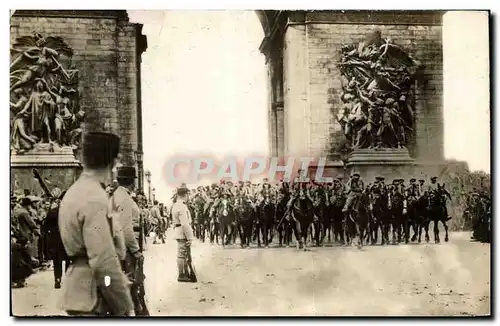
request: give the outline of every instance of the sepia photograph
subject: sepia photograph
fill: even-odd
[[[324,9],[294,10],[285,8],[241,10],[120,9],[10,9],[10,124],[9,128],[10,198],[10,317],[78,316],[169,317],[491,317],[492,265],[491,90],[491,12],[487,10],[426,10]]]

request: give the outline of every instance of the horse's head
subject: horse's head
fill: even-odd
[[[225,199],[222,199],[221,203],[222,211],[222,215],[224,216],[228,216],[229,210],[228,200],[224,198]]]
[[[305,191],[302,189],[300,189],[299,192],[299,197],[298,195],[299,200],[303,201],[303,200],[307,199],[307,197]]]

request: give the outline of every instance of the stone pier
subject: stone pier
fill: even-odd
[[[341,77],[337,64],[340,58],[342,44],[359,42],[375,30],[380,30],[383,36],[402,46],[413,56],[424,63],[415,91],[415,134],[408,146],[408,161],[413,166],[422,166],[419,171],[436,170],[444,163],[443,134],[443,81],[442,16],[445,12],[437,11],[257,11],[265,33],[260,48],[266,59],[270,89],[269,104],[270,148],[273,156],[305,155],[318,157],[327,156],[332,167],[341,165],[338,150],[345,137],[336,117],[340,109]],[[361,158],[360,153],[352,153],[350,167]],[[387,157],[382,157],[380,162],[385,165]],[[374,161],[378,154],[371,157]]]

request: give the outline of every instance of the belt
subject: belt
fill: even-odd
[[[181,227],[183,225],[179,224],[175,224],[175,227]]]

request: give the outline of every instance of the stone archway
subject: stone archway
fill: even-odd
[[[318,157],[328,155],[331,166],[338,168],[342,166],[335,151],[344,138],[340,125],[335,119],[340,105],[340,74],[336,65],[339,58],[341,45],[345,42],[358,42],[374,29],[379,29],[386,36],[405,46],[417,57],[426,64],[422,74],[423,78],[416,91],[415,147],[411,155],[418,161],[443,161],[443,117],[442,96],[443,92],[442,41],[442,11],[263,11],[257,10],[256,14],[262,26],[265,35],[259,49],[265,55],[268,74],[268,91],[269,146],[273,156],[305,155]],[[88,110],[87,129],[108,129],[116,132],[122,138],[122,152],[124,164],[134,163],[134,151],[142,152],[142,130],[140,94],[141,90],[140,71],[141,54],[147,47],[146,37],[141,33],[142,25],[129,22],[126,10],[17,10],[11,17],[11,42],[19,36],[30,35],[34,30],[48,36],[62,36],[76,51],[74,62],[83,73],[80,89],[85,93],[81,105]]]
[[[442,17],[445,12],[437,11],[256,11],[264,30],[265,36],[260,47],[261,51],[266,57],[270,90],[268,110],[269,111],[271,152],[275,156],[292,155],[329,156],[331,168],[340,168],[338,149],[345,138],[340,125],[336,119],[340,106],[341,78],[337,63],[340,59],[341,47],[344,43],[356,43],[362,41],[374,30],[379,30],[385,38],[389,38],[406,49],[424,64],[419,80],[415,87],[415,106],[414,137],[411,141],[410,152],[417,165],[434,166],[441,165],[444,160],[443,136],[443,78]]]

